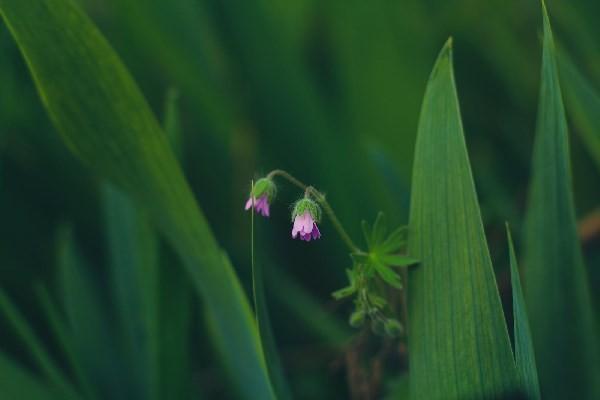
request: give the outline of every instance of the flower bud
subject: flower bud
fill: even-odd
[[[276,196],[277,190],[275,183],[269,178],[265,177],[257,180],[254,185],[251,195],[255,198],[259,198],[266,195],[268,202],[272,204],[272,202]]]
[[[386,334],[391,337],[396,337],[400,336],[403,330],[402,324],[397,320],[392,318],[388,318],[390,319],[387,319],[384,325],[384,329]]]
[[[363,325],[363,324],[365,320],[365,314],[364,310],[357,310],[352,313],[349,319],[349,323],[352,327],[357,328]]]

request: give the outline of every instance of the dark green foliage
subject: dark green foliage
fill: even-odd
[[[597,399],[600,395],[600,365],[598,341],[587,276],[576,227],[567,126],[557,68],[556,52],[548,16],[544,8],[543,17],[544,35],[539,104],[527,217],[525,253],[525,270],[526,296],[539,371],[542,398],[553,399],[575,398],[586,399]]]

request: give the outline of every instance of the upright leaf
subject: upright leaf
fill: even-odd
[[[595,162],[600,171],[600,120],[598,117],[600,114],[600,94],[592,84],[577,68],[564,50],[558,54],[558,63],[561,79],[561,83],[565,89],[565,95],[567,108],[570,116],[573,120],[582,139]]]
[[[464,138],[453,72],[451,39],[441,51],[429,79],[422,106],[415,152],[409,231],[408,253],[422,262],[409,271],[409,303],[410,391],[414,399],[495,399],[512,394],[517,390],[518,379],[482,223]]]
[[[533,154],[532,176],[526,225],[525,268],[526,298],[531,320],[531,326],[538,364],[542,396],[547,399],[600,399],[599,380],[598,338],[594,325],[589,288],[576,228],[570,166],[568,135],[561,91],[558,78],[554,44],[549,20],[544,6],[543,16],[544,32],[540,92],[536,136]]]
[[[158,394],[158,382],[159,300],[158,239],[154,230],[150,225],[145,212],[135,207],[131,199],[110,184],[105,184],[102,190],[108,235],[109,255],[115,309],[123,341],[123,350],[131,375],[130,384],[135,387],[138,396],[148,399],[156,398]]]
[[[53,385],[61,390],[66,397],[73,398],[77,397],[76,392],[64,376],[64,374],[48,353],[33,331],[30,325],[12,302],[3,291],[0,290],[0,309],[10,322],[32,356],[34,361],[48,380]]]
[[[235,386],[249,398],[270,399],[273,395],[261,350],[256,327],[247,298],[232,267],[226,262],[169,146],[166,138],[136,85],[111,47],[73,0],[0,0],[0,11],[26,60],[51,119],[70,149],[96,172],[110,179],[148,209],[152,218],[180,256],[195,288],[202,296],[226,365],[231,373]]]
[[[538,400],[541,398],[536,364],[528,317],[525,304],[517,262],[510,230],[507,225],[507,234],[509,250],[511,277],[513,307],[514,329],[514,339],[516,366],[523,390],[527,394],[527,398],[531,400]]]
[[[45,400],[57,400],[64,399],[64,395],[47,385],[42,381],[24,370],[15,363],[0,353],[0,398],[7,399]]]
[[[251,260],[253,289],[255,313],[266,363],[277,398],[281,400],[291,399],[291,393],[286,380],[280,358],[278,353],[275,339],[270,320],[266,296],[266,292],[264,287],[263,266],[261,262],[256,263],[255,256],[255,248],[254,244],[255,238],[255,227],[254,212],[251,212]]]

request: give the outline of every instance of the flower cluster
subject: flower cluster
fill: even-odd
[[[292,228],[292,238],[307,241],[319,239],[321,235],[317,225],[321,217],[321,210],[318,204],[313,200],[309,198],[308,192],[305,192],[305,196],[294,204],[292,214],[293,227]],[[265,217],[270,217],[270,205],[275,198],[277,191],[275,184],[269,177],[265,177],[258,180],[252,189],[248,199],[245,205],[245,210],[253,209],[259,214]]]
[[[367,250],[362,250],[346,232],[323,194],[311,186],[307,186],[283,170],[274,170],[265,177],[258,180],[252,188],[245,206],[246,211],[252,209],[257,213],[265,217],[270,217],[270,206],[276,197],[277,189],[272,179],[276,176],[283,177],[304,191],[304,196],[293,204],[291,218],[292,223],[291,238],[307,242],[321,238],[321,233],[317,225],[321,220],[321,205],[326,213],[333,226],[350,251],[350,255],[353,262],[352,267],[346,270],[349,285],[336,291],[332,294],[335,299],[353,298],[354,308],[349,320],[350,325],[354,327],[363,326],[368,321],[374,333],[391,337],[402,336],[404,329],[401,322],[394,317],[395,309],[388,301],[391,289],[402,290],[402,278],[398,270],[418,263],[418,261],[406,255],[406,227],[402,226],[388,233],[383,214],[379,213],[372,228],[364,220],[362,225]]]

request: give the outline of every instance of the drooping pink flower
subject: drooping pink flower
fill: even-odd
[[[309,241],[312,239],[315,240],[321,237],[321,235],[316,223],[311,214],[308,210],[301,215],[296,215],[294,220],[292,232],[292,238],[297,238],[298,236],[300,240]]]
[[[270,213],[268,198],[267,194],[264,194],[257,199],[252,196],[248,199],[245,205],[245,210],[249,210],[254,204],[254,210],[259,214],[265,217],[269,217]]]

